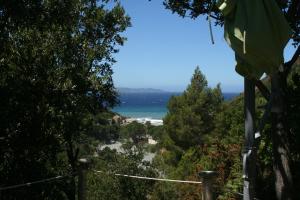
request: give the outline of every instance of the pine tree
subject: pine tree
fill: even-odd
[[[207,133],[211,132],[214,127],[214,119],[218,111],[223,100],[221,92],[220,85],[213,89],[209,88],[207,85],[207,80],[200,70],[198,66],[194,72],[190,85],[189,84],[187,88],[182,95],[178,96],[173,96],[170,100],[168,104],[168,113],[164,120],[165,127],[166,131],[177,146],[179,146],[184,149],[186,149],[192,146],[202,144]]]

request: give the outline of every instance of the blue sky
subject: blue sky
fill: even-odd
[[[195,20],[187,18],[182,18],[175,14],[173,14],[162,5],[162,0],[121,0],[121,3],[124,7],[127,13],[131,18],[132,27],[128,28],[124,35],[128,39],[124,46],[120,48],[120,52],[115,55],[117,62],[113,67],[114,71],[113,77],[116,87],[145,88],[155,88],[170,91],[183,91],[189,83],[195,67],[198,65],[207,78],[209,86],[213,87],[220,82],[223,92],[241,92],[243,89],[243,78],[236,73],[234,69],[235,63],[233,51],[227,45],[223,37],[223,32],[222,28],[213,26],[213,33],[215,41],[213,46],[210,40],[208,23],[203,16]],[[293,47],[288,47],[285,53],[287,59],[291,57]]]

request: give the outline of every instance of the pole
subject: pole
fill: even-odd
[[[83,158],[82,158],[80,159],[79,159],[78,182],[78,200],[85,200],[87,199],[86,194],[86,188],[87,190],[86,183],[86,175],[89,164],[89,161],[87,159]]]
[[[203,171],[199,173],[199,176],[202,183],[202,200],[214,200],[214,197],[212,185],[213,182],[215,177],[217,176],[217,172],[213,171]]]
[[[243,177],[244,181],[243,188],[243,200],[253,200],[255,193],[255,187],[256,161],[255,132],[255,86],[253,82],[245,77],[244,82],[244,102],[245,124],[245,142],[243,156]]]

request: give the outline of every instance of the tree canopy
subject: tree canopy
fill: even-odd
[[[221,92],[220,85],[213,89],[209,88],[205,77],[200,70],[198,66],[194,72],[191,82],[181,96],[173,96],[170,100],[168,104],[168,113],[164,119],[165,128],[167,132],[177,145],[185,149],[197,144],[199,145],[203,143],[204,136],[210,132],[214,127],[214,120],[216,115],[220,108],[221,103],[223,99]]]
[[[1,1],[0,6],[0,107],[1,113],[0,122],[0,185],[12,185],[48,177],[66,172],[70,173],[76,171],[76,161],[80,152],[77,145],[83,141],[81,136],[88,133],[95,115],[117,104],[117,96],[112,79],[112,65],[115,61],[113,55],[118,52],[118,47],[124,43],[125,39],[121,34],[130,24],[129,18],[120,4],[112,3],[108,6],[109,1],[77,0],[67,1],[49,0],[45,1]],[[3,193],[2,198],[43,199],[50,195],[55,194],[51,199],[63,199],[66,195],[70,200],[75,198],[74,180],[68,180],[66,186],[59,189],[52,184],[51,187],[37,186],[30,188],[23,188],[16,192]],[[53,192],[58,190],[62,192]]]
[[[273,161],[274,175],[276,176],[275,181],[276,193],[277,199],[292,199],[294,189],[293,186],[292,158],[291,144],[294,140],[290,137],[291,133],[291,129],[290,124],[285,120],[291,115],[288,111],[288,107],[290,107],[288,99],[289,97],[287,79],[290,72],[300,54],[300,48],[299,44],[300,40],[300,0],[290,0],[284,1],[276,0],[278,6],[284,15],[292,31],[292,36],[291,38],[295,47],[297,47],[291,59],[285,63],[280,63],[281,68],[276,64],[273,72],[270,74],[271,88],[267,88],[260,80],[251,80],[259,89],[265,98],[269,100],[270,110],[266,109],[266,113],[270,112],[272,130],[270,134],[272,135]],[[208,0],[203,1],[191,0],[182,1],[176,0],[165,0],[164,5],[173,12],[183,17],[190,17],[194,19],[202,15],[208,15],[208,19],[215,18],[215,24],[223,26],[225,18],[221,15],[216,3],[216,1]],[[236,58],[238,63],[241,61],[239,55],[236,54]],[[257,79],[258,77],[245,77],[248,79]],[[253,61],[257,58],[253,57],[247,61]],[[247,3],[251,4],[251,1],[244,1],[241,3]],[[243,16],[239,16],[238,20],[242,20]],[[238,12],[236,8],[233,12],[233,14]],[[231,21],[227,15],[227,22]],[[246,51],[245,42],[244,43],[244,52]],[[237,28],[235,23],[232,28]],[[244,31],[244,41],[246,32]],[[272,45],[272,40],[268,42]],[[252,63],[257,67],[257,63]],[[269,49],[270,53],[273,49]],[[237,49],[234,50],[237,54]]]
[[[212,0],[205,0],[201,1],[197,0],[183,0],[185,1],[177,0],[164,0],[164,4],[166,8],[177,14],[182,17],[189,17],[194,19],[202,15],[206,15],[211,13],[211,17],[215,19],[216,25],[223,25],[224,19],[215,4],[216,1]],[[276,0],[276,1],[286,17],[294,33],[293,38],[294,43],[297,44],[300,42],[300,0],[286,0],[284,1],[280,0]]]

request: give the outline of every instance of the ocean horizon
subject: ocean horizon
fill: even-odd
[[[169,100],[172,96],[180,95],[182,93],[176,92],[162,92],[160,93],[120,93],[119,100],[120,98],[120,105],[115,107],[112,111],[118,113],[124,117],[135,118],[139,118],[158,119],[160,120],[164,118],[167,113],[167,104]],[[225,100],[229,100],[240,94],[238,93],[224,93],[223,95]]]

